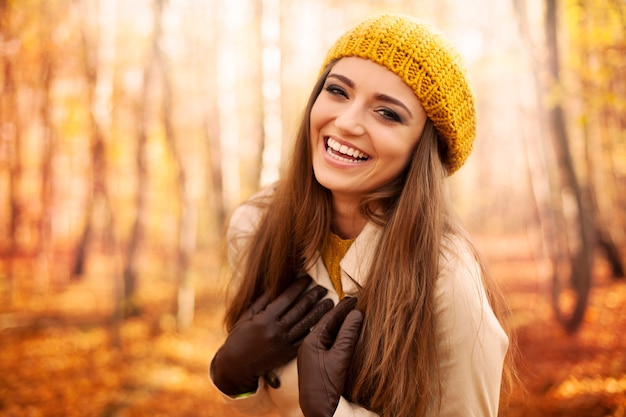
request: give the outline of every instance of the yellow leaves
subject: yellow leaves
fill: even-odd
[[[107,408],[126,409],[130,415],[142,416],[167,415],[182,415],[177,408],[181,404],[188,409],[202,408],[210,386],[207,374],[206,332],[199,329],[184,336],[166,332],[156,336],[152,332],[152,324],[145,317],[126,321],[120,328],[121,350],[111,349],[107,325],[97,325],[83,329],[59,322],[49,322],[46,328],[38,330],[5,330],[0,333],[1,352],[0,361],[0,415],[78,417],[101,416]],[[168,392],[172,400],[165,404],[152,400]]]
[[[120,380],[115,371],[115,356],[100,350],[102,346],[106,347],[105,340],[106,333],[104,328],[82,331],[75,328],[51,326],[47,329],[25,333],[4,331],[0,336],[3,352],[0,361],[2,395],[9,411],[9,415],[13,415],[76,416],[98,415],[94,412],[102,407],[107,399],[93,394],[103,391],[111,392]]]

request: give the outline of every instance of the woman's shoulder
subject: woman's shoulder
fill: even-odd
[[[275,187],[270,186],[263,189],[256,193],[234,209],[230,216],[226,233],[226,239],[228,250],[230,264],[233,265],[242,253],[250,239],[257,231],[263,215],[269,205]]]
[[[448,233],[443,236],[442,242],[440,268],[444,271],[450,272],[450,270],[459,268],[468,267],[473,270],[474,268],[479,266],[478,254],[474,246],[471,242],[468,237],[463,234],[453,233]]]
[[[253,233],[270,202],[274,193],[275,186],[269,186],[262,189],[250,197],[234,209],[230,217],[228,224],[228,236],[236,235]]]
[[[450,234],[445,236],[443,241],[439,269],[439,274],[436,287],[436,297],[440,299],[444,304],[452,301],[461,299],[478,301],[482,302],[485,298],[485,289],[484,289],[482,268],[478,253],[472,243],[463,235]]]
[[[447,237],[444,246],[438,280],[435,291],[436,309],[441,319],[442,329],[454,330],[459,334],[466,333],[471,329],[487,329],[494,338],[498,337],[506,344],[506,336],[494,314],[489,299],[486,286],[489,279],[483,276],[483,264],[475,247],[469,239],[462,235]]]

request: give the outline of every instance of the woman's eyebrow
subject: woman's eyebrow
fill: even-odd
[[[354,83],[352,80],[345,76],[340,74],[334,73],[332,73],[328,75],[327,78],[332,78],[330,77],[336,78],[348,85],[348,86],[352,88],[354,87]]]
[[[413,115],[406,105],[399,100],[393,97],[389,96],[385,94],[380,93],[376,94],[375,98],[382,101],[402,107],[410,116],[412,119]],[[343,75],[335,73],[332,73],[327,76],[327,78],[335,78],[341,81],[347,85],[351,88],[354,88],[354,82],[349,78]]]

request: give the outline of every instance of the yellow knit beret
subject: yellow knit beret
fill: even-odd
[[[398,14],[382,14],[367,19],[343,34],[330,49],[322,67],[322,72],[329,63],[343,57],[358,57],[370,60],[384,66],[399,76],[415,93],[435,127],[444,145],[443,161],[450,175],[461,167],[471,152],[476,132],[476,112],[474,96],[467,79],[465,70],[458,54],[439,31],[429,24],[409,16]]]

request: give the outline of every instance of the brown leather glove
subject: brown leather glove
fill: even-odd
[[[363,316],[361,311],[353,310],[356,304],[356,298],[344,298],[339,304],[324,316],[305,339],[300,348],[297,357],[299,389],[299,401],[301,409],[305,417],[329,417],[333,416],[345,387],[346,374],[360,329]]]
[[[298,349],[304,337],[326,312],[332,309],[334,303],[328,299],[319,302],[328,291],[320,285],[306,291],[312,280],[308,275],[297,279],[280,295],[274,301],[269,302],[267,294],[262,295],[237,322],[222,346],[217,352],[211,363],[211,376],[216,386],[227,395],[234,395],[256,391],[258,385],[258,378],[275,368],[284,364],[296,357]]]

